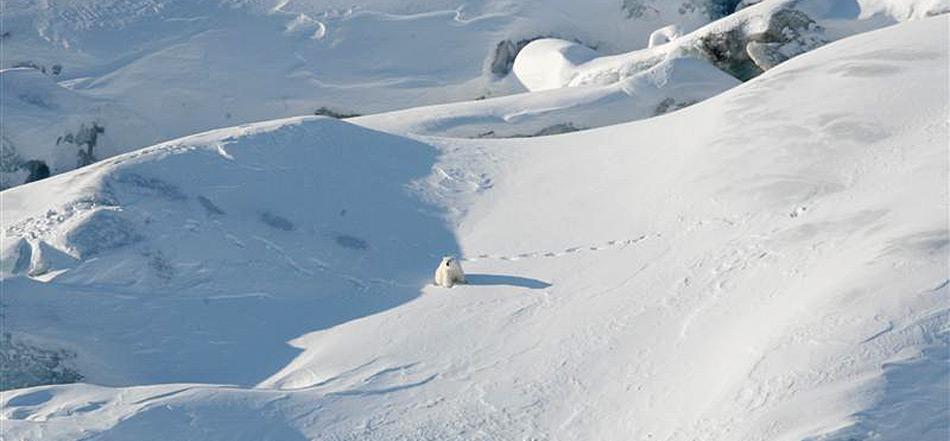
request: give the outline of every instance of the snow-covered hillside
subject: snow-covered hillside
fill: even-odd
[[[354,115],[494,96],[523,90],[510,73],[515,54],[530,40],[544,36],[577,39],[608,54],[642,47],[653,28],[673,21],[691,30],[730,12],[735,3],[712,0],[682,0],[658,3],[640,0],[583,2],[538,0],[454,2],[435,0],[411,2],[388,0],[337,1],[287,0],[14,0],[3,3],[0,68],[27,67],[49,77],[49,84],[4,77],[5,96],[45,94],[62,100],[44,101],[46,113],[59,112],[44,123],[14,119],[4,122],[9,131],[22,132],[21,139],[6,141],[6,150],[26,160],[44,161],[54,174],[65,169],[54,161],[49,140],[80,129],[80,124],[98,124],[123,152],[192,133],[256,121],[309,114]],[[149,127],[126,123],[121,115],[143,116]],[[70,102],[84,99],[98,111],[77,111]],[[21,113],[15,105],[7,114]]]
[[[0,92],[3,98],[3,129],[0,135],[0,153],[3,159],[0,168],[0,188],[7,188],[44,177],[35,173],[27,162],[42,163],[49,174],[56,174],[128,151],[133,148],[161,141],[162,137],[143,117],[111,100],[92,98],[60,86],[49,77],[34,69],[14,68],[0,71]]]
[[[718,94],[791,58],[841,38],[903,21],[950,11],[950,0],[896,2],[880,1],[833,2],[789,0],[769,0],[741,6],[739,11],[693,31],[675,24],[657,29],[649,38],[650,46],[627,53],[603,56],[578,42],[554,38],[539,39],[527,44],[514,60],[513,73],[530,93],[488,100],[478,103],[454,103],[375,115],[355,120],[400,133],[460,137],[525,137],[567,132],[651,117],[683,108]]]
[[[948,427],[948,163],[948,16],[916,20],[842,39],[791,59],[709,100],[654,118],[558,136],[503,139],[431,137],[451,117],[472,119],[535,102],[589,88],[569,87],[484,101],[409,110],[342,121],[310,116],[243,125],[181,138],[2,192],[4,359],[43,361],[3,370],[6,381],[85,381],[8,390],[0,399],[3,437],[10,440],[343,440],[446,439],[627,440],[945,440]],[[470,284],[447,289],[426,285],[442,254],[461,256]],[[512,130],[536,131],[534,126],[508,117]],[[698,57],[676,57],[678,63],[705,63]]]
[[[950,0],[852,0],[833,2],[810,0],[737,1],[733,0],[480,0],[461,3],[447,0],[10,0],[3,3],[0,66],[6,104],[5,133],[15,134],[1,140],[8,174],[0,183],[1,189],[27,181],[40,163],[53,175],[89,161],[76,155],[81,146],[54,142],[68,137],[88,139],[94,125],[103,130],[92,158],[101,159],[200,131],[278,118],[317,114],[339,117],[408,109],[409,115],[388,117],[387,130],[444,136],[481,137],[533,136],[577,130],[644,118],[679,109],[719,93],[784,60],[845,36],[950,10]],[[576,63],[557,63],[560,52],[544,50],[545,41],[586,54]],[[531,77],[550,88],[565,85],[586,87],[497,100],[491,98],[538,89]],[[35,69],[33,77],[8,70],[17,67]],[[439,118],[420,118],[411,112],[438,112]],[[418,107],[458,102],[465,103],[423,110]],[[486,99],[476,107],[465,101]]]

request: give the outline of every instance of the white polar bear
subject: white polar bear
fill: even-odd
[[[444,256],[442,260],[435,272],[435,276],[434,280],[436,286],[448,287],[450,288],[455,284],[465,284],[466,282],[464,273],[458,260],[451,256]]]

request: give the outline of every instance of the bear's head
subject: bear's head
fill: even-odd
[[[441,266],[450,267],[454,261],[454,257],[452,256],[443,256]]]

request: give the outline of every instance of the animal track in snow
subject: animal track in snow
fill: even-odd
[[[459,259],[464,262],[474,262],[488,260],[518,261],[525,259],[562,257],[568,255],[588,251],[601,251],[614,248],[622,248],[626,246],[640,242],[646,239],[648,235],[642,235],[634,239],[613,240],[599,244],[587,246],[577,246],[558,251],[542,251],[516,254],[512,256],[482,254],[472,257],[464,257]]]

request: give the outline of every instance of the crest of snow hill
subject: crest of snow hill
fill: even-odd
[[[110,0],[106,2],[12,3],[6,7],[2,76],[4,125],[0,145],[3,216],[0,274],[4,288],[0,383],[6,391],[0,412],[11,439],[183,439],[204,429],[210,439],[276,439],[511,438],[634,434],[639,439],[758,439],[908,435],[935,441],[950,431],[943,422],[904,415],[896,404],[917,395],[913,410],[938,408],[947,376],[941,364],[947,285],[934,264],[947,255],[945,213],[911,207],[911,192],[932,208],[946,202],[946,192],[930,186],[945,159],[946,122],[908,111],[902,128],[876,128],[887,113],[848,109],[844,97],[828,113],[814,102],[826,76],[841,88],[883,90],[894,75],[907,83],[874,103],[902,108],[900,90],[916,97],[936,79],[933,61],[946,63],[946,16],[950,3],[943,0],[765,1],[475,2],[463,7],[435,0],[428,7],[376,0],[354,9],[336,1],[212,2]],[[434,297],[419,294],[445,253],[465,260],[469,283]],[[723,305],[740,312],[775,313],[775,326],[739,351],[730,344],[758,318],[731,314]],[[644,312],[657,312],[656,337],[670,352],[615,340],[612,332],[650,331]],[[527,139],[657,117],[726,93],[716,104],[640,123],[548,139]],[[841,247],[856,264],[840,263],[841,279],[819,267],[831,247]],[[582,357],[562,356],[566,346],[632,369],[621,373]],[[801,304],[826,308],[823,321],[791,321]],[[709,345],[740,360],[723,367],[693,336],[706,333]],[[586,371],[637,381],[601,387]],[[793,58],[850,36],[816,56],[783,70]],[[716,361],[705,386],[688,369]],[[577,148],[588,148],[600,169],[588,171]],[[558,403],[598,396],[607,397],[569,410]],[[432,346],[456,337],[471,351]],[[537,271],[556,284],[506,274]],[[891,168],[918,177],[903,187]],[[797,288],[768,288],[767,275]],[[706,409],[689,396],[697,390],[712,403]],[[800,409],[819,399],[823,416]],[[702,137],[656,135],[685,129]],[[870,279],[839,295],[860,274]],[[946,101],[922,106],[946,114]],[[630,359],[657,360],[655,365],[626,365]],[[787,83],[801,89],[801,101],[784,89]],[[524,336],[549,336],[556,348]],[[648,236],[658,244],[627,249]],[[660,419],[642,419],[658,408],[667,410]],[[510,359],[517,375],[496,368]],[[703,197],[683,202],[690,187]],[[894,277],[875,272],[886,262]],[[717,328],[716,317],[738,325]],[[836,325],[847,331],[832,343]],[[236,418],[248,426],[224,427]]]

